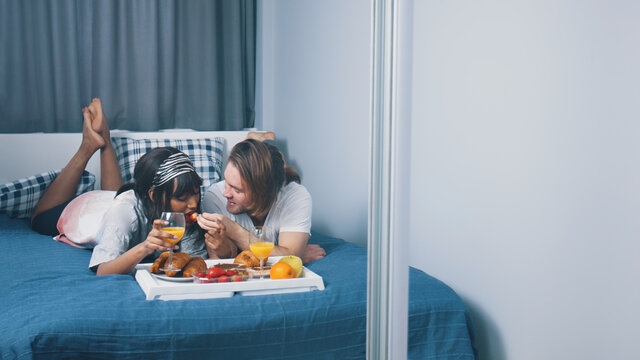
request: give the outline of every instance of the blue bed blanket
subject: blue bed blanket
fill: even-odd
[[[233,296],[228,298],[168,301],[149,301],[132,275],[114,275],[99,277],[88,269],[90,251],[71,247],[29,230],[26,220],[10,219],[2,214],[0,218],[0,241],[4,270],[0,272],[1,289],[0,294],[0,330],[0,359],[181,359],[185,358],[224,359],[364,359],[366,355],[366,275],[367,263],[366,250],[346,241],[317,234],[312,235],[311,241],[324,247],[329,255],[306,266],[324,278],[325,290],[300,293],[254,296]],[[417,269],[410,268],[409,337],[408,351],[410,359],[474,359],[473,331],[468,310],[457,295],[447,285]]]

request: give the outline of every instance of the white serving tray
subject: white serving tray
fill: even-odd
[[[204,299],[230,297],[237,293],[246,296],[288,293],[324,290],[323,278],[305,267],[300,277],[292,279],[283,279],[273,280],[268,278],[262,279],[251,279],[239,282],[214,283],[175,282],[161,279],[151,274],[148,270],[152,264],[147,262],[136,266],[135,278],[145,294],[147,300],[167,300]],[[219,263],[232,263],[233,259],[204,260],[209,267]],[[269,263],[276,263],[280,257],[269,257]]]

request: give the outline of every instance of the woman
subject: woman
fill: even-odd
[[[191,213],[198,211],[200,203],[200,187],[203,181],[196,172],[188,156],[173,147],[163,147],[150,150],[139,159],[134,170],[134,181],[121,187],[116,194],[114,202],[105,215],[104,222],[95,239],[96,244],[89,265],[99,275],[119,273],[124,274],[131,272],[136,265],[156,251],[168,250],[172,245],[162,239],[174,236],[160,229],[166,222],[159,219],[163,211],[181,212],[187,216]],[[198,226],[189,225],[179,245],[181,250],[193,256],[207,257],[207,252],[203,239],[203,233]]]
[[[134,170],[134,179],[132,183],[122,185],[118,164],[110,140],[109,128],[99,99],[95,99],[84,110],[83,141],[78,151],[42,196],[34,211],[31,224],[33,229],[44,234],[54,235],[58,233],[56,225],[62,211],[72,201],[75,190],[88,161],[97,150],[101,150],[101,181],[103,190],[118,190],[96,234],[93,252],[89,267],[99,275],[130,273],[138,263],[158,251],[168,250],[172,245],[162,239],[173,236],[160,229],[166,223],[159,218],[162,211],[182,212],[186,215],[198,211],[200,204],[200,187],[202,180],[196,172],[188,156],[175,148],[167,147],[153,149],[140,158]],[[207,257],[207,249],[204,243],[202,230],[196,226],[190,225],[179,245],[181,249],[193,256]]]

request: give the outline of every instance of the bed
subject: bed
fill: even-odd
[[[327,257],[305,266],[323,278],[324,290],[293,293],[252,296],[234,295],[226,298],[174,300],[148,300],[133,275],[114,275],[98,277],[87,268],[92,250],[70,246],[30,230],[27,220],[2,214],[0,218],[0,247],[3,251],[0,299],[1,316],[0,359],[185,359],[190,358],[247,359],[364,359],[366,355],[366,298],[367,258],[366,249],[340,239],[313,232],[310,241],[327,249]],[[409,301],[408,358],[413,359],[475,359],[473,328],[469,311],[453,290],[442,282],[415,268],[409,268]]]

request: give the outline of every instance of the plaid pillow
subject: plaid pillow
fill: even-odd
[[[25,178],[1,185],[0,186],[0,213],[4,213],[14,218],[29,218],[31,215],[38,201],[44,192],[62,170],[55,170]],[[84,171],[76,191],[76,195],[78,195],[94,189],[95,180],[95,176],[88,171]]]
[[[169,146],[174,147],[188,155],[191,159],[196,171],[201,177],[203,181],[201,192],[203,194],[210,185],[219,181],[222,179],[222,162],[224,143],[224,138],[218,137],[212,139],[208,138],[196,139],[136,139],[124,137],[112,137],[111,139],[118,161],[123,181],[125,183],[132,181],[135,166],[139,158],[148,151],[157,147]]]

